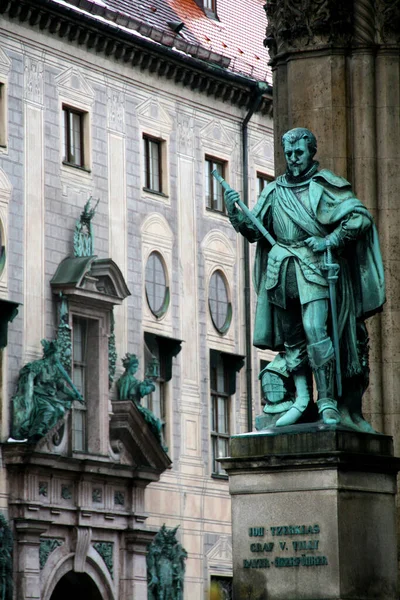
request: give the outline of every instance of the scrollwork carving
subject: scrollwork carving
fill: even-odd
[[[377,0],[376,5],[377,25],[380,38],[380,41],[384,43],[396,43],[400,42],[400,0]]]
[[[277,54],[291,50],[334,43],[340,45],[345,45],[349,43],[352,32],[352,25],[353,5],[347,0],[267,0],[264,8],[266,12],[268,21],[265,44],[269,49],[272,59]]]

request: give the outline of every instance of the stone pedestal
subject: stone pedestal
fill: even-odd
[[[397,472],[400,468],[400,460],[392,457],[392,440],[389,436],[362,434],[326,426],[297,426],[296,433],[251,433],[233,437],[231,441],[231,457],[221,461],[229,475],[232,504],[233,536],[234,600],[392,600],[398,600],[395,498]]]

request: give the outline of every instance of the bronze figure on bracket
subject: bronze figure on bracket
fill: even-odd
[[[43,358],[26,364],[20,371],[18,381],[17,390],[12,400],[12,430],[11,434],[13,439],[30,443],[36,443],[61,422],[67,412],[71,408],[73,400],[77,400],[83,403],[83,399],[60,361],[58,343],[54,341],[42,340]]]
[[[277,427],[291,426],[300,421],[311,421],[315,418],[310,414],[312,404],[311,373],[315,379],[318,395],[317,406],[322,424],[330,426],[346,426],[359,431],[373,432],[372,427],[362,418],[361,399],[368,385],[368,336],[364,320],[381,310],[385,298],[384,274],[377,233],[372,217],[362,202],[355,197],[349,182],[327,169],[320,169],[314,158],[317,151],[316,137],[307,129],[297,127],[283,135],[282,142],[287,165],[286,172],[265,188],[251,213],[240,200],[239,195],[222,180],[229,217],[234,228],[252,242],[258,242],[254,268],[254,280],[258,298],[254,330],[254,346],[280,352],[289,376],[275,372],[282,379],[281,402],[281,415],[267,400],[266,411],[277,416],[273,421]],[[291,405],[287,405],[292,385],[295,390],[295,398]]]
[[[160,444],[163,445],[162,438],[162,426],[161,422],[154,414],[151,410],[141,404],[142,399],[156,390],[154,382],[155,377],[151,377],[147,374],[143,381],[138,380],[135,375],[139,366],[139,360],[135,354],[127,353],[122,360],[125,371],[121,376],[117,382],[117,387],[119,400],[130,400],[134,402],[156,437]],[[163,446],[163,450],[167,451],[167,448]]]

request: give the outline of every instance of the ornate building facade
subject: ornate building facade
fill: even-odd
[[[0,1],[0,193],[1,413],[0,508],[13,534],[13,600],[41,599],[130,600],[147,598],[146,552],[149,544],[162,525],[177,529],[178,539],[186,551],[185,598],[200,600],[207,596],[212,579],[221,584],[229,598],[231,569],[230,504],[227,479],[216,458],[228,452],[228,436],[247,431],[260,409],[258,371],[269,355],[251,349],[251,294],[249,249],[238,239],[225,214],[221,191],[210,173],[216,170],[252,204],[274,172],[270,75],[263,41],[265,30],[262,0],[246,0],[239,8],[226,0],[132,2],[76,0]]]

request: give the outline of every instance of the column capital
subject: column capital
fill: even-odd
[[[343,47],[349,44],[352,33],[353,3],[346,0],[303,0],[300,7],[296,0],[267,0],[264,8],[266,12],[268,21],[265,43],[269,50],[273,63],[275,58],[282,54],[307,50],[317,50],[327,46]]]
[[[15,519],[14,523],[17,534],[17,542],[19,543],[40,544],[40,536],[45,533],[48,529],[50,525],[49,521],[39,520]]]

